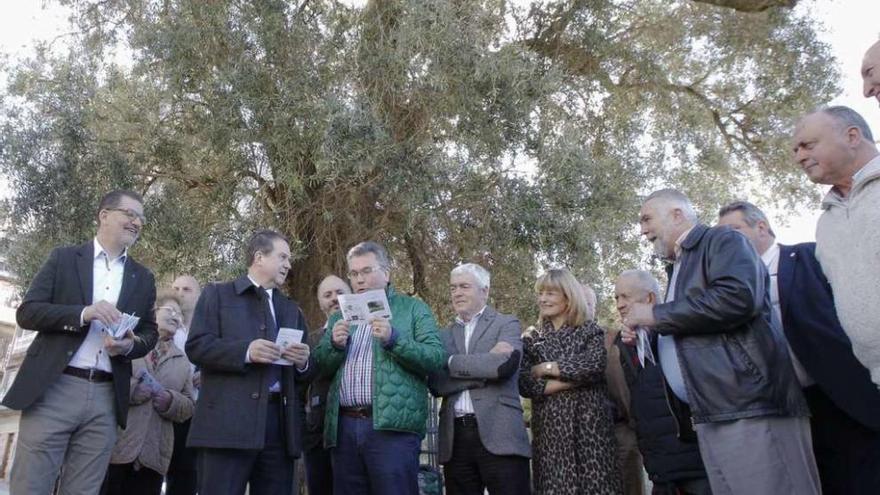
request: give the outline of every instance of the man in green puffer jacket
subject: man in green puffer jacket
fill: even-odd
[[[374,317],[368,323],[350,324],[337,311],[326,324],[332,330],[326,333],[314,353],[322,375],[333,377],[327,399],[324,436],[325,446],[331,449],[335,492],[349,495],[384,494],[418,495],[419,449],[425,430],[428,407],[427,375],[442,367],[447,357],[439,336],[435,319],[429,307],[422,301],[396,292],[390,285],[390,265],[388,255],[382,246],[370,241],[360,243],[349,250],[347,257],[351,287],[357,293],[378,289],[385,289],[392,315],[391,321]]]

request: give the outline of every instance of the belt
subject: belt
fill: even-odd
[[[466,415],[459,416],[454,418],[454,424],[456,425],[470,427],[477,427],[477,420],[475,414],[464,414]]]
[[[70,366],[64,367],[63,374],[69,375],[87,380],[91,382],[109,382],[113,380],[113,374],[108,372],[92,368],[88,369],[84,369]]]
[[[340,414],[348,417],[357,418],[372,418],[372,408],[369,406],[366,407],[340,407]]]

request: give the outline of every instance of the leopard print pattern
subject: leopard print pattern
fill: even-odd
[[[617,495],[623,493],[621,477],[616,457],[616,446],[612,419],[607,405],[608,395],[605,379],[606,354],[603,330],[592,322],[576,328],[564,327],[556,330],[548,322],[541,330],[523,338],[524,354],[520,371],[520,391],[523,396],[532,398],[533,463],[534,493],[538,495]],[[543,394],[545,379],[531,378],[531,366],[545,362],[557,362],[561,381],[577,384],[575,388],[548,395]]]

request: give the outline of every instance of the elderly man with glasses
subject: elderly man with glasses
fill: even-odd
[[[326,327],[332,330],[325,334],[315,352],[321,374],[333,378],[327,398],[324,437],[326,447],[331,449],[334,492],[348,495],[393,493],[403,495],[418,495],[419,446],[425,433],[428,406],[426,381],[429,374],[441,368],[446,361],[446,352],[440,340],[435,319],[429,307],[422,301],[399,293],[390,286],[390,263],[385,248],[373,242],[361,242],[347,253],[350,283],[357,294],[370,290],[385,290],[392,314],[391,319],[373,317],[367,322],[355,324],[344,320],[338,312],[331,316]]]

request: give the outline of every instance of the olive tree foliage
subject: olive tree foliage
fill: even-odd
[[[815,22],[791,9],[792,1],[575,0],[513,3],[502,0],[369,0],[359,3],[324,0],[216,0],[62,1],[73,10],[69,52],[61,54],[47,46],[27,62],[5,67],[10,85],[4,90],[0,164],[14,195],[5,205],[4,238],[11,262],[27,281],[52,245],[86,240],[94,231],[94,207],[102,191],[127,186],[145,194],[149,223],[135,251],[163,279],[186,271],[211,281],[241,273],[239,247],[256,226],[272,226],[289,235],[295,257],[288,292],[301,301],[313,323],[320,323],[313,292],[323,274],[345,272],[345,251],[359,240],[374,239],[390,248],[395,286],[428,300],[438,313],[448,316],[447,273],[457,262],[476,261],[493,271],[493,303],[530,321],[535,317],[532,283],[542,266],[567,265],[585,281],[607,290],[617,272],[644,262],[635,225],[640,197],[652,187],[669,184],[684,189],[708,213],[733,196],[747,194],[754,180],[778,193],[777,200],[794,204],[809,196],[802,177],[789,164],[786,141],[792,118],[834,95],[837,77],[828,48],[817,40]],[[130,67],[111,62],[119,51],[132,54]]]

